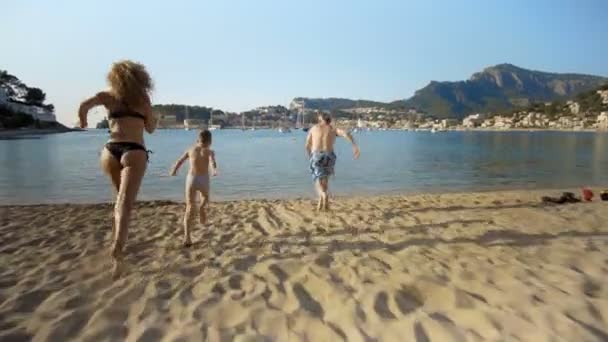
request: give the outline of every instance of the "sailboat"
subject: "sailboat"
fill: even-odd
[[[309,131],[309,127],[305,127],[304,122],[304,111],[302,110],[300,110],[297,115],[296,122],[296,129],[301,129],[305,132]]]
[[[210,117],[208,125],[208,130],[210,131],[214,130],[221,129],[221,125],[214,125],[213,122],[213,115],[211,111],[210,113]]]
[[[301,124],[302,118],[302,114],[299,110],[296,117],[296,122],[295,129],[299,129],[303,128]]]
[[[185,111],[184,128],[187,131],[191,130],[190,129],[189,112],[189,107],[187,106],[185,106]]]
[[[353,133],[357,133],[361,132],[364,128],[364,125],[362,120],[360,119],[362,118],[358,118],[356,127],[352,130]]]
[[[283,114],[283,119],[281,120],[281,124],[278,129],[279,132],[282,133],[290,133],[291,131],[287,124],[286,116],[287,115]]]

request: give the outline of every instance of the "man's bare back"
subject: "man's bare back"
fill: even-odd
[[[309,156],[314,152],[333,152],[336,139],[336,137],[343,137],[353,145],[353,152],[355,159],[358,159],[360,152],[350,133],[338,128],[333,127],[332,124],[321,122],[312,127],[309,131],[306,143],[306,151]]]
[[[311,128],[309,132],[309,137],[311,145],[311,152],[323,151],[328,152],[333,152],[336,138],[338,134],[337,129],[330,125],[325,125],[317,124]]]

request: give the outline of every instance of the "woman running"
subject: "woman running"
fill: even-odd
[[[87,113],[94,107],[102,105],[108,110],[108,118],[110,122],[110,138],[103,149],[101,155],[101,168],[110,178],[116,193],[112,231],[112,240],[111,255],[113,262],[114,274],[118,272],[119,262],[122,256],[127,236],[131,210],[134,205],[147,164],[148,154],[144,144],[144,129],[150,134],[156,129],[157,119],[152,112],[150,96],[153,86],[151,78],[143,65],[129,60],[115,62],[106,78],[110,89],[98,93],[94,96],[82,102],[79,109],[80,128],[87,128]]]

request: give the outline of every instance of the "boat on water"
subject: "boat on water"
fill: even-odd
[[[211,111],[209,121],[208,120],[207,130],[211,131],[220,129],[222,128],[221,125],[213,124],[213,111]]]
[[[189,109],[186,105],[185,110],[185,118],[183,122],[184,124],[184,129],[187,131],[191,130],[190,129],[189,111]]]
[[[281,133],[291,133],[291,129],[287,127],[279,127],[278,130]]]

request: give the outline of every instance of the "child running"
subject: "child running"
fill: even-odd
[[[206,207],[209,202],[210,179],[209,164],[211,164],[213,169],[213,176],[217,176],[217,166],[214,151],[210,149],[212,141],[212,136],[211,132],[203,129],[200,133],[196,144],[188,149],[176,162],[171,171],[171,176],[175,176],[178,170],[185,161],[189,158],[190,168],[186,179],[185,188],[186,209],[184,219],[184,238],[183,247],[190,247],[192,244],[190,230],[191,224],[194,218],[193,208],[196,202],[196,196],[199,192],[201,196],[201,201],[199,209],[200,223],[205,224],[207,219],[206,214]]]

